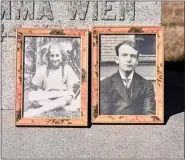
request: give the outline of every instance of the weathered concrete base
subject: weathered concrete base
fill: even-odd
[[[177,158],[183,158],[184,154],[184,112],[171,117],[166,125],[98,125],[94,125],[90,128],[51,128],[21,127],[19,128],[15,127],[13,123],[14,111],[8,110],[3,110],[2,125],[2,154],[3,158]]]

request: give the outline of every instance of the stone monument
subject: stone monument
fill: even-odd
[[[31,1],[1,1],[1,2],[1,49],[2,89],[1,123],[2,127],[1,133],[2,143],[2,158],[54,158],[183,158],[183,124],[179,122],[182,117],[172,120],[166,125],[159,126],[139,125],[93,125],[89,128],[67,128],[21,127],[14,127],[14,121],[15,93],[15,77],[16,55],[16,27],[53,28],[90,28],[94,25],[114,26],[127,25],[161,25],[161,2],[138,2],[108,1],[90,1],[86,0],[80,1]],[[181,148],[179,151],[179,144]]]

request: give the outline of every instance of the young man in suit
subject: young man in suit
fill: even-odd
[[[138,49],[135,43],[131,41],[127,40],[122,42],[115,47],[116,54],[115,61],[119,66],[118,71],[111,76],[105,79],[100,82],[100,115],[154,115],[156,112],[156,104],[155,97],[154,88],[152,83],[145,79],[135,72],[135,68],[139,62],[138,55],[139,57]]]

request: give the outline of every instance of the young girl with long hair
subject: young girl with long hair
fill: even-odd
[[[24,114],[27,116],[31,116],[38,115],[44,112],[44,111],[48,111],[59,107],[63,107],[70,103],[70,101],[74,98],[73,85],[78,82],[79,82],[79,80],[77,76],[74,72],[72,68],[67,64],[65,64],[64,50],[63,49],[59,43],[51,43],[48,48],[48,51],[46,55],[47,57],[48,62],[47,64],[40,67],[36,72],[32,80],[32,83],[35,87],[35,91],[31,91],[29,95],[29,100],[33,105],[36,108],[31,110],[31,112]]]

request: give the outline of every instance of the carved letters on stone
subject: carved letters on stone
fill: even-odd
[[[87,1],[76,1],[72,2],[69,2],[69,5],[67,6],[70,6],[68,10],[70,14],[70,20],[74,20],[79,18],[81,20],[85,20],[89,9],[91,4],[92,10],[92,20],[98,20],[98,17],[100,17],[99,20],[123,20],[125,19],[125,15],[127,14],[130,21],[131,19],[131,21],[135,20],[135,2],[110,1],[105,1],[101,2],[95,1],[91,2]],[[98,13],[98,8],[101,8],[101,13]],[[116,6],[117,8],[114,8]],[[118,11],[117,10],[119,7]],[[114,4],[114,7],[113,6]]]
[[[33,21],[38,20],[36,23],[42,22],[40,24],[45,20],[55,21],[69,23],[73,21],[79,22],[88,20],[93,21],[122,21],[127,18],[131,21],[135,21],[135,2],[131,2],[115,1],[74,1],[47,1],[7,1],[3,0],[1,3],[1,27],[5,27],[1,31],[1,36],[4,37],[15,36],[11,29],[19,26],[22,24],[20,21],[32,20]],[[6,26],[8,21],[12,21],[10,20],[15,20],[10,26]],[[62,12],[68,16],[56,16]],[[58,2],[57,11],[55,7]],[[62,5],[58,3],[63,3]],[[42,24],[47,25],[48,24]],[[87,17],[88,14],[88,19]]]
[[[38,2],[30,1],[2,1],[1,10],[1,20],[12,20],[10,19],[19,20],[32,20],[36,19],[38,20],[42,20],[43,17],[47,17],[50,20],[54,20],[54,18],[52,12],[51,6],[49,1],[42,1]],[[39,8],[36,14],[35,13],[35,7],[37,7]]]
[[[93,7],[92,16],[93,21],[94,20],[98,20],[98,2],[92,2],[92,9]]]
[[[70,2],[70,5],[68,6],[71,6],[68,10],[70,14],[70,18],[71,16],[70,20],[75,20],[78,13],[78,15],[80,20],[85,20],[88,9],[89,4],[88,0],[87,2],[83,2],[79,1],[80,2]]]
[[[46,2],[38,2],[40,3],[39,8],[39,12],[36,14],[38,14],[36,19],[38,20],[42,20],[43,17],[46,17],[50,20],[54,20],[54,19],[51,8],[50,3],[49,1],[44,1]]]
[[[113,8],[111,4],[113,2],[109,2],[105,1],[104,0],[101,14],[101,20],[116,20],[116,16],[114,10],[113,12]]]
[[[32,0],[31,2],[27,1],[24,2],[22,1],[18,2],[14,2],[14,5],[17,6],[15,12],[15,18],[16,20],[20,20],[22,16],[22,19],[25,20],[28,18],[29,20],[33,20],[34,18],[34,3]]]
[[[11,18],[11,1],[7,1],[7,2],[2,1],[1,4],[1,20],[4,19],[10,20]]]
[[[101,20],[124,20],[127,13],[129,20],[134,20],[135,18],[135,2],[109,1],[97,2],[99,1],[69,1],[67,7],[68,5],[68,11],[70,15],[70,20],[76,20],[78,16],[79,20],[85,20],[91,4],[92,12],[92,19],[97,21],[99,16]],[[4,20],[12,20],[10,19],[20,20],[22,16],[23,21],[24,20],[34,20],[32,19],[42,20],[43,17],[47,17],[50,20],[54,20],[54,19],[51,6],[52,1],[39,1],[41,2],[35,1],[2,1],[1,10],[1,19]],[[98,8],[101,8],[101,13],[98,13]],[[39,8],[37,12],[36,13],[35,8],[37,7]],[[117,14],[117,8],[119,8],[119,12]],[[64,3],[66,2],[62,2],[58,1],[58,3]],[[113,5],[118,7],[114,9]],[[54,17],[58,19],[62,17]],[[61,12],[65,12],[67,11],[63,11]]]

